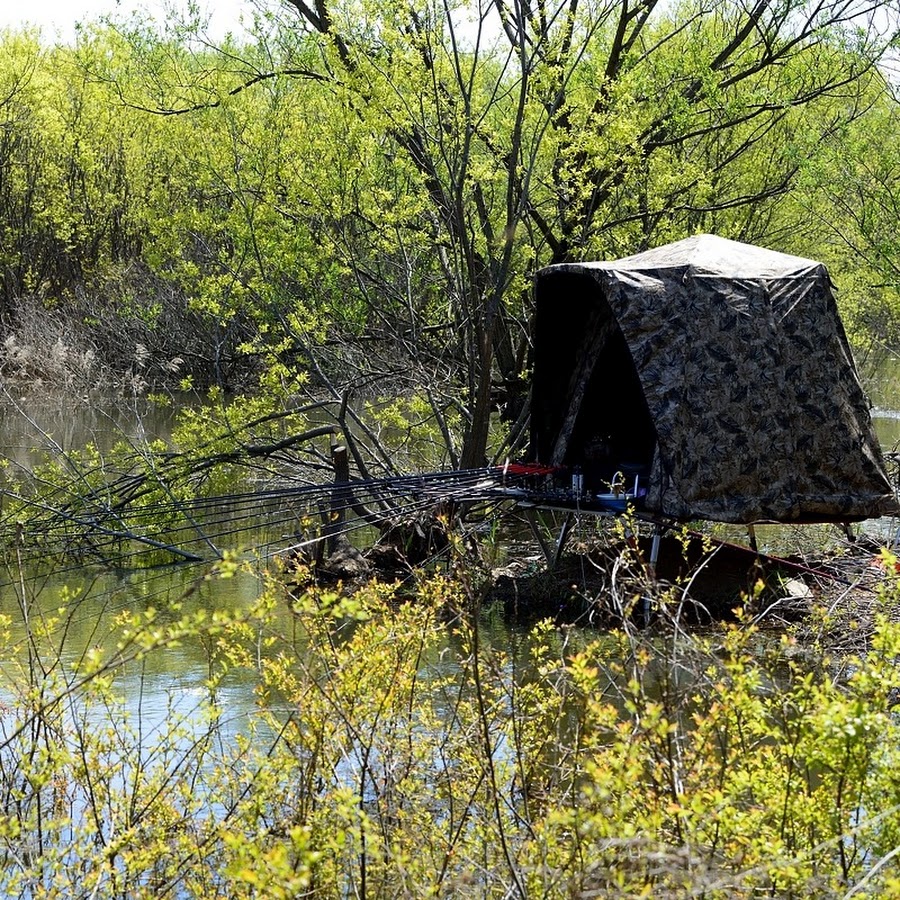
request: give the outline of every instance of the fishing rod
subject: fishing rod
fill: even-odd
[[[382,507],[377,515],[387,527],[394,516],[411,516],[443,503],[471,503],[505,496],[501,487],[546,471],[537,467],[507,466],[486,469],[456,470],[321,484],[310,484],[178,501],[138,509],[129,514],[120,508],[112,515],[117,527],[111,528],[100,521],[108,511],[105,504],[90,517],[64,512],[37,501],[27,501],[48,514],[33,528],[44,540],[42,544],[57,542],[69,545],[80,536],[72,533],[73,526],[82,529],[82,543],[71,551],[94,555],[106,564],[123,566],[155,552],[169,552],[187,562],[204,562],[204,557],[187,549],[198,545],[211,549],[216,557],[222,556],[216,544],[228,538],[289,524],[295,526],[316,515],[339,517],[358,506],[358,494],[389,493],[394,503]],[[180,515],[185,508],[217,510],[217,517],[183,523],[168,523],[153,536],[138,533],[138,525],[161,510]],[[320,534],[302,541],[294,541],[274,552],[287,552],[292,547],[307,546],[370,526],[368,521],[353,524],[343,524],[326,535]],[[319,507],[300,514],[294,506],[284,508],[284,504],[299,499],[319,502]],[[123,542],[143,543],[145,547],[113,555],[108,551]],[[266,510],[263,501],[282,505],[274,510]],[[262,543],[269,548],[282,542],[271,539]],[[240,523],[251,519],[256,526],[249,528]],[[331,502],[326,510],[320,505],[327,497]],[[335,495],[344,495],[344,502],[334,502]],[[239,515],[235,509],[249,507]]]
[[[224,508],[227,514],[228,507],[244,504],[256,505],[263,502],[277,500],[288,501],[302,499],[318,500],[337,493],[369,494],[373,496],[377,493],[406,496],[419,493],[441,499],[445,491],[440,489],[452,484],[458,490],[467,489],[488,477],[490,488],[496,487],[497,473],[503,471],[499,468],[494,470],[481,469],[431,473],[320,484],[309,484],[277,489],[259,490],[208,497],[182,499],[140,507],[127,511],[109,504],[96,504],[97,515],[104,514],[119,520],[125,517],[155,517],[168,513],[180,513]],[[50,514],[46,519],[31,519],[32,529],[52,527],[56,518],[72,521],[71,503],[64,507],[50,507],[46,501],[11,495],[27,507],[34,506]],[[350,508],[350,500],[340,508]],[[78,515],[85,515],[83,509]]]
[[[68,540],[73,525],[108,534],[112,540],[138,536],[129,532],[129,524],[136,525],[143,519],[159,518],[162,513],[183,514],[187,512],[214,509],[220,511],[220,519],[206,519],[199,523],[193,522],[186,526],[165,525],[169,531],[193,529],[202,535],[203,529],[220,521],[233,521],[236,516],[235,506],[252,505],[257,516],[261,504],[266,501],[288,502],[303,499],[314,501],[331,500],[330,510],[334,514],[346,513],[358,505],[357,495],[389,494],[395,505],[379,511],[382,518],[404,511],[404,506],[415,506],[409,498],[418,495],[424,503],[459,502],[479,499],[482,494],[493,495],[501,485],[497,477],[509,478],[500,466],[496,468],[440,472],[285,488],[175,501],[127,511],[120,509],[113,511],[107,504],[99,505],[92,510],[84,509],[77,514],[61,509],[50,508],[45,502],[18,497],[27,507],[35,507],[49,514],[42,518],[32,518],[30,532],[51,534],[61,528]],[[103,523],[103,519],[112,519],[118,527],[113,528]],[[531,471],[513,476],[519,478],[531,475]],[[343,496],[342,500],[335,503],[335,496]],[[22,526],[16,521],[16,530]]]
[[[116,575],[110,572],[107,576],[117,578],[117,584],[99,594],[107,597],[106,612],[114,614],[128,609],[136,602],[147,603],[170,595],[174,591],[185,589],[183,585],[179,586],[172,585],[171,580],[172,565],[162,567],[149,577],[142,572],[142,586],[146,586],[148,582],[157,582],[163,585],[160,589],[148,592],[142,589],[139,597],[129,598],[123,602],[112,604],[112,599],[117,593],[129,591],[130,585],[122,580],[122,574]],[[263,553],[260,558],[261,563],[276,556],[287,556],[296,545],[282,547]],[[96,609],[82,616],[67,616],[64,627],[70,627],[91,618],[96,617]],[[96,592],[86,589],[81,596],[72,605],[76,609],[90,597],[94,599],[98,596]],[[196,567],[198,562],[175,563],[175,571],[186,572]],[[343,533],[349,533],[366,525],[358,523],[345,529]],[[489,513],[504,500],[494,500],[485,512]],[[425,563],[435,560],[444,550],[439,550],[431,555]],[[71,571],[84,572],[84,565],[72,567]],[[91,579],[91,584],[95,585],[99,577],[95,574]],[[55,569],[52,575],[58,579],[61,570]],[[26,580],[32,582],[39,580],[36,576]],[[22,641],[12,643],[11,648],[14,647]],[[40,580],[48,580],[46,573]],[[268,542],[270,546],[276,542]]]

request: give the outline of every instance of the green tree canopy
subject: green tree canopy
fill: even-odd
[[[204,359],[214,380],[227,384],[236,360],[249,361],[274,384],[293,385],[298,372],[311,370],[340,397],[348,384],[424,393],[439,422],[457,414],[465,425],[462,444],[445,428],[453,459],[468,467],[485,459],[491,409],[501,395],[510,421],[525,409],[531,323],[530,274],[543,263],[619,256],[702,230],[796,252],[803,239],[795,191],[800,178],[833,170],[841,151],[865,152],[861,139],[887,87],[877,67],[892,42],[893,8],[884,3],[627,3],[442,3],[410,8],[402,4],[285,0],[270,17],[258,16],[253,38],[216,45],[180,28],[164,34],[140,24],[85,30],[76,47],[44,49],[29,35],[9,35],[2,41],[3,141],[3,290],[8,312],[24,293],[62,300],[73,286],[91,279],[147,325],[146,335],[178,335],[188,358]]]

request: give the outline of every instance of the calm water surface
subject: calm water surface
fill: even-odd
[[[75,568],[29,580],[36,573],[25,573],[24,590],[29,599],[29,616],[51,615],[63,602],[70,610],[64,637],[60,636],[61,660],[67,668],[74,666],[84,653],[94,647],[110,649],[117,639],[112,622],[118,612],[156,610],[162,619],[175,616],[174,604],[179,603],[181,612],[243,609],[256,599],[260,581],[250,574],[222,581],[203,581],[203,568],[185,565],[147,571],[110,573]],[[39,396],[8,396],[0,405],[0,454],[12,466],[30,469],[45,451],[68,452],[92,443],[103,451],[123,440],[137,447],[157,437],[167,439],[175,422],[176,407],[157,406],[142,398],[78,397],[47,394]],[[188,718],[210,698],[207,686],[215,651],[198,641],[155,654],[121,671],[117,684],[129,711],[138,716],[146,730],[161,729],[174,713]],[[864,379],[872,403],[876,430],[886,451],[900,446],[900,362],[890,361]],[[255,676],[250,671],[232,670],[217,689],[215,701],[227,710],[223,724],[224,733],[243,731],[257,710]],[[0,657],[0,700],[15,693],[23,672],[12,660],[25,645],[21,589],[8,582],[0,590],[0,611],[12,619],[12,644]],[[523,632],[495,613],[485,619],[485,637],[495,645],[513,648],[523,641]],[[285,609],[284,630],[290,630],[289,613]]]

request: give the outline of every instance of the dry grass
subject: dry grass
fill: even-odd
[[[23,304],[15,328],[7,334],[0,348],[0,374],[8,381],[27,382],[36,386],[51,385],[79,391],[95,385],[107,376],[95,346],[87,329],[81,328],[69,317],[47,309],[36,301]]]

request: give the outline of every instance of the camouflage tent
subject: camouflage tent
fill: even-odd
[[[539,462],[583,471],[587,490],[600,491],[616,471],[637,476],[646,512],[682,520],[699,518],[734,523],[848,521],[896,512],[897,503],[888,478],[825,267],[815,262],[705,234],[612,262],[552,265],[538,272],[530,456]]]

